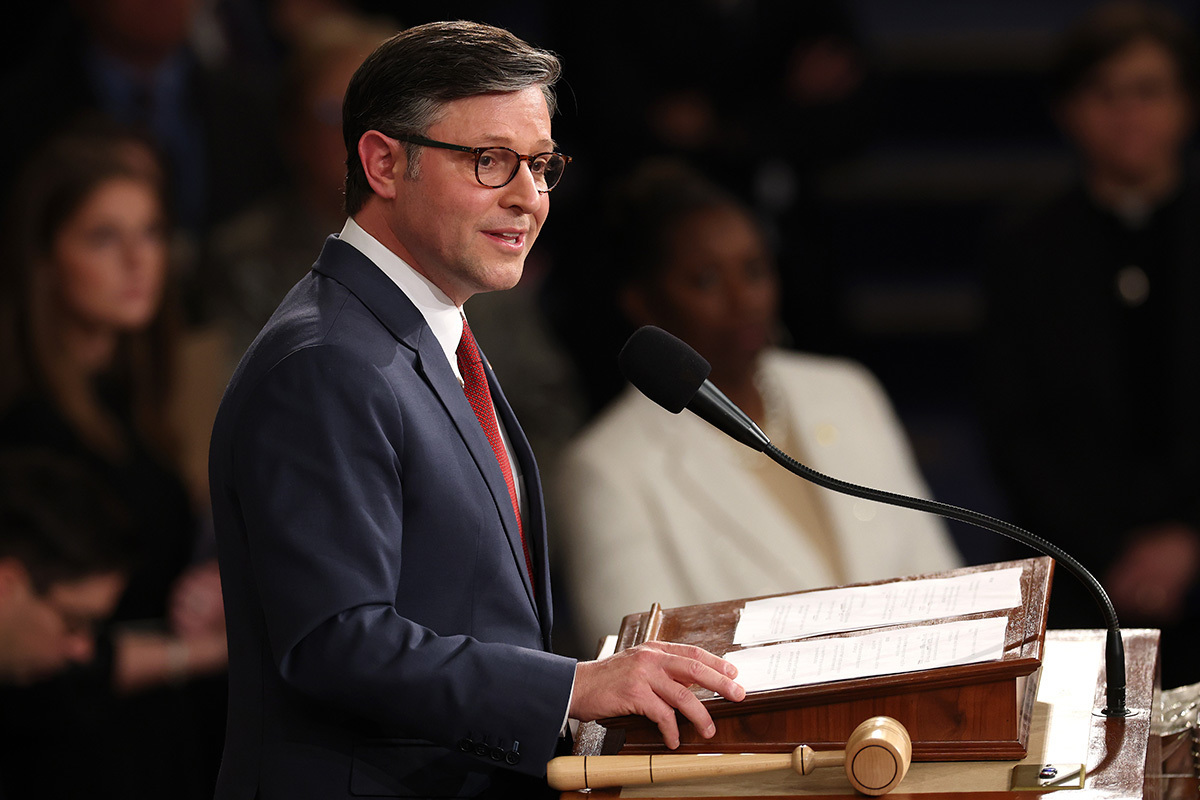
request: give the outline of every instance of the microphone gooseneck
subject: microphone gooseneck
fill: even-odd
[[[1116,611],[1101,584],[1082,564],[1055,544],[1024,529],[988,515],[936,501],[901,495],[852,484],[820,473],[795,460],[772,444],[768,444],[764,451],[774,461],[800,477],[825,488],[859,498],[930,513],[971,524],[1011,538],[1053,558],[1063,565],[1087,587],[1100,607],[1106,621],[1106,665],[1107,679],[1106,704],[1101,713],[1106,716],[1124,717],[1130,714],[1126,706],[1125,656]]]
[[[1105,657],[1107,678],[1106,703],[1100,714],[1112,717],[1125,717],[1132,713],[1126,708],[1126,679],[1124,649],[1116,611],[1103,586],[1080,562],[1053,543],[1015,525],[982,513],[932,500],[911,497],[861,486],[822,474],[801,463],[777,448],[753,421],[708,380],[710,366],[693,348],[667,332],[652,326],[645,326],[634,333],[621,351],[620,366],[627,379],[649,398],[673,413],[686,408],[748,447],[767,454],[774,461],[795,474],[819,486],[851,496],[933,514],[967,523],[1008,537],[1051,557],[1064,566],[1087,587],[1103,613],[1107,630]]]

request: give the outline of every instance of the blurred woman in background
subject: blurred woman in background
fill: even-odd
[[[629,387],[569,447],[554,489],[556,548],[564,563],[580,645],[587,652],[604,633],[615,633],[624,615],[649,609],[653,601],[669,607],[791,591],[948,569],[959,565],[959,557],[940,518],[824,492],[732,440],[690,413],[675,418]],[[815,469],[845,480],[909,495],[928,495],[901,427],[882,388],[863,366],[853,362],[780,349],[779,282],[772,254],[754,217],[735,199],[680,163],[651,161],[619,185],[602,228],[621,242],[608,263],[630,265],[619,290],[620,305],[632,325],[656,324],[692,345],[712,366],[710,380],[755,421],[778,447]]]
[[[40,446],[80,459],[90,466],[131,513],[138,537],[137,565],[91,663],[65,676],[22,690],[8,690],[0,704],[0,768],[6,797],[183,797],[211,795],[223,703],[210,685],[185,682],[197,676],[220,676],[226,663],[223,618],[215,560],[194,564],[199,520],[175,463],[176,441],[169,414],[176,313],[168,256],[169,229],[161,169],[155,152],[138,137],[105,127],[59,135],[28,163],[9,207],[0,297],[0,448]]]
[[[997,228],[986,265],[987,322],[980,360],[981,410],[996,471],[1018,522],[1083,560],[1104,585],[1123,624],[1161,629],[1163,687],[1200,681],[1200,503],[1196,488],[1200,480],[1200,268],[1200,181],[1192,153],[1200,88],[1200,44],[1192,27],[1167,6],[1136,1],[1099,4],[1080,17],[1061,35],[1049,75],[1055,118],[1076,156],[1077,170],[1055,195],[1026,206]],[[1092,599],[1079,581],[1056,581],[1048,618],[1052,627],[1093,627],[1100,619]]]

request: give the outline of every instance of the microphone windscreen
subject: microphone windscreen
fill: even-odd
[[[620,352],[618,362],[626,379],[649,398],[672,413],[679,413],[687,406],[711,372],[711,365],[689,345],[666,331],[654,326],[643,326],[633,333]]]

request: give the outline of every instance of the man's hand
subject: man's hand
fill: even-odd
[[[643,715],[657,724],[668,747],[675,750],[679,745],[679,733],[675,713],[676,708],[691,722],[702,736],[709,739],[715,732],[715,726],[708,712],[688,687],[695,685],[711,690],[732,701],[742,701],[746,691],[732,679],[738,673],[734,665],[698,647],[662,642],[649,642],[597,661],[580,662],[577,666],[569,716],[582,721],[629,714]]]

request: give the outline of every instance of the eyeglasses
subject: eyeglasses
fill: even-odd
[[[393,137],[400,141],[418,145],[458,151],[473,154],[475,161],[475,175],[479,183],[488,188],[500,188],[510,183],[517,174],[523,161],[528,163],[537,191],[544,193],[551,191],[560,180],[571,157],[555,152],[546,152],[529,155],[523,155],[508,147],[471,147],[446,143],[412,135],[401,135]]]

